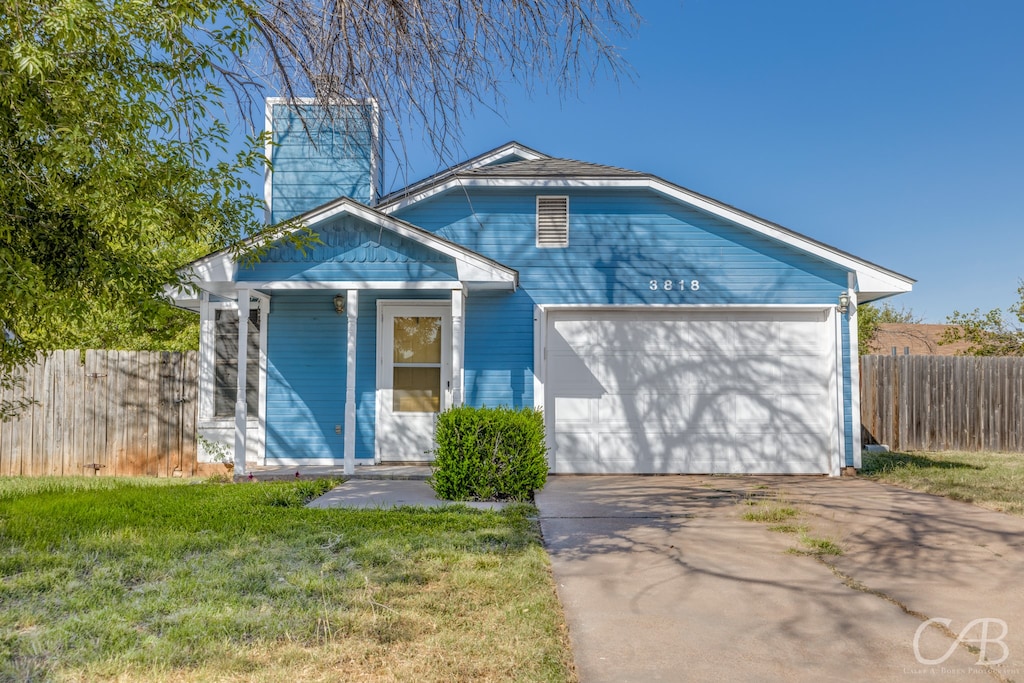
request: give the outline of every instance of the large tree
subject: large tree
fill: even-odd
[[[10,369],[40,350],[103,337],[103,314],[122,323],[129,338],[161,312],[150,303],[164,285],[175,281],[175,270],[203,251],[228,244],[258,229],[257,199],[245,180],[264,163],[258,123],[264,95],[313,96],[323,104],[346,98],[377,98],[394,142],[415,133],[428,139],[444,161],[457,150],[461,116],[475,105],[501,106],[501,87],[511,82],[554,85],[563,93],[586,76],[623,73],[613,39],[632,29],[638,19],[627,0],[192,0],[4,0],[0,24],[0,148],[4,158],[0,181],[0,382],[10,381]],[[248,124],[249,143],[237,156],[226,152],[232,131],[224,121],[238,118]],[[161,325],[151,325],[153,343],[161,343]]]
[[[1018,288],[1019,301],[1011,307],[1009,312],[1016,318],[1016,322],[1006,317],[1001,309],[997,308],[982,314],[979,308],[967,313],[956,311],[946,319],[950,326],[939,343],[946,344],[965,341],[969,344],[963,355],[992,356],[1024,356],[1024,279]]]

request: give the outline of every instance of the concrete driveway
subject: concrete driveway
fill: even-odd
[[[543,533],[566,614],[581,681],[845,681],[1024,680],[1024,519],[856,478],[689,476],[553,476],[537,498]],[[795,534],[768,530],[766,524],[742,520],[750,502],[765,500],[797,508],[810,536],[838,542],[845,554],[819,557],[788,552],[801,546]]]

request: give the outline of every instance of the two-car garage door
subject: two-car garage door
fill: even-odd
[[[835,326],[827,311],[819,309],[741,311],[699,309],[662,311],[557,310],[548,312],[545,333],[545,404],[553,471],[561,473],[828,473],[836,461],[838,450]]]

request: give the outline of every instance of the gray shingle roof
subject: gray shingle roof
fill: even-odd
[[[518,178],[627,178],[650,177],[640,172],[614,167],[566,159],[548,158],[544,159],[518,161],[489,166],[463,171],[457,174],[462,177]]]

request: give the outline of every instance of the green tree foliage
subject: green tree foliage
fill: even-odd
[[[225,152],[229,131],[217,109],[223,98],[218,68],[245,53],[248,42],[242,6],[222,0],[182,3],[129,2],[94,0],[8,0],[0,23],[0,68],[5,86],[0,90],[0,147],[5,164],[0,176],[0,324],[7,333],[0,345],[0,368],[8,368],[42,349],[64,346],[101,324],[128,327],[141,319],[166,323],[175,316],[151,303],[164,285],[176,281],[176,269],[207,249],[229,243],[255,227],[257,201],[239,171],[261,164],[258,140],[234,159]]]
[[[923,320],[914,314],[912,310],[902,307],[898,309],[887,303],[883,303],[881,308],[870,303],[858,305],[858,339],[859,353],[863,354],[867,352],[876,336],[879,325],[889,323],[901,323],[916,324]]]
[[[611,37],[630,31],[638,20],[629,0],[493,0],[469,3],[446,0],[396,0],[334,3],[321,0],[4,0],[0,17],[0,152],[4,161],[0,175],[0,389],[11,380],[10,370],[42,349],[74,346],[171,347],[195,343],[195,322],[153,300],[191,259],[258,231],[259,203],[245,180],[264,164],[262,137],[254,130],[241,154],[228,154],[229,117],[260,121],[264,94],[311,95],[323,106],[347,98],[376,97],[398,138],[410,127],[442,153],[458,147],[459,115],[475,105],[500,102],[500,87],[511,81],[552,80],[564,87],[604,64],[613,76],[623,69]]]
[[[989,356],[1024,356],[1024,279],[1017,290],[1019,297],[1018,302],[1010,307],[1009,312],[1016,317],[1016,323],[1006,318],[1002,310],[998,308],[983,313],[978,309],[968,313],[955,312],[947,318],[947,323],[952,326],[945,332],[940,344],[947,344],[965,341],[969,344],[964,355]]]

